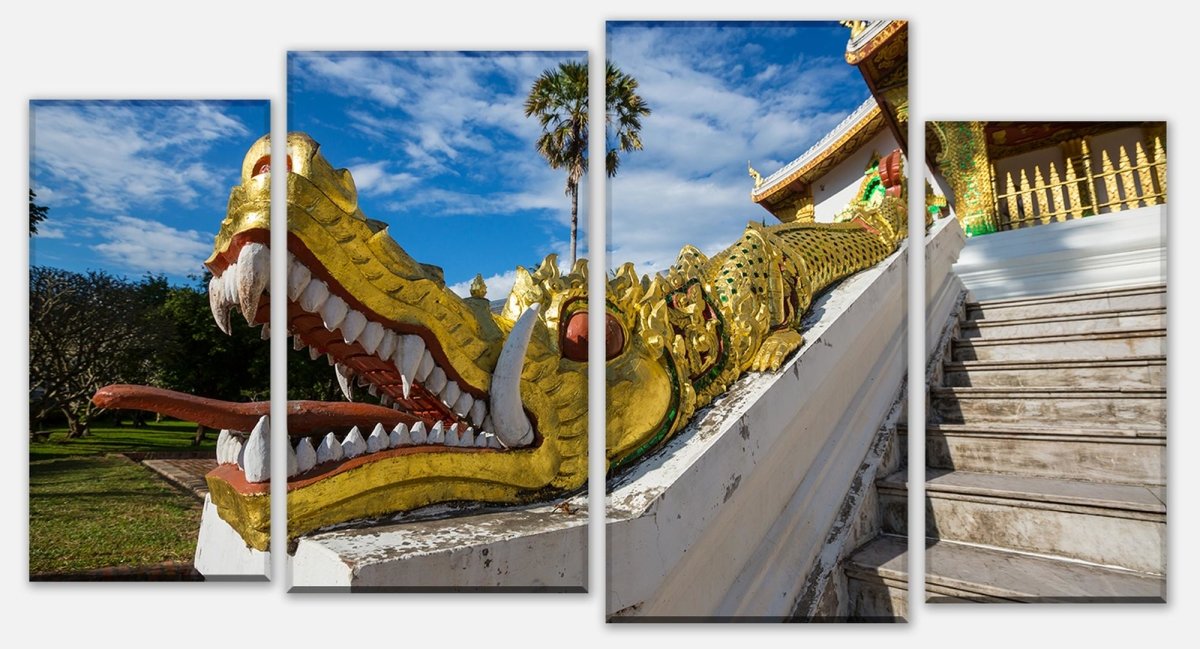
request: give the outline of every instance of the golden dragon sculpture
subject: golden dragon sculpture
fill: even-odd
[[[448,289],[439,268],[414,261],[389,234],[387,225],[362,214],[350,172],[332,167],[309,136],[292,132],[287,141],[287,253],[286,328],[296,348],[330,360],[348,402],[288,402],[288,538],[347,521],[383,516],[445,502],[521,503],[549,499],[583,488],[587,475],[587,262],[582,260],[563,273],[551,254],[533,272],[518,267],[516,282],[500,313],[493,313],[480,280],[465,299]],[[857,202],[834,224],[749,225],[738,243],[710,259],[688,246],[665,276],[639,278],[628,263],[609,281],[606,299],[606,358],[608,378],[607,460],[611,471],[626,467],[679,432],[689,418],[747,370],[774,370],[801,345],[800,319],[816,294],[834,281],[879,262],[906,236],[901,182],[894,177],[886,196]],[[109,386],[94,397],[101,406],[150,409],[224,429],[218,442],[218,467],[206,477],[218,513],[253,547],[266,550],[269,540],[268,452],[270,441],[266,404],[230,404],[138,386]],[[270,140],[264,136],[248,152],[207,265],[214,275],[208,291],[217,325],[227,331],[231,310],[240,310],[251,324],[269,324]],[[351,402],[356,387],[371,395],[367,402]]]

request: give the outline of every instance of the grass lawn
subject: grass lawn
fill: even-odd
[[[30,442],[30,462],[58,457],[139,451],[177,452],[182,451],[206,451],[215,453],[216,432],[209,432],[200,446],[196,447],[191,445],[196,427],[195,423],[169,420],[158,423],[149,422],[142,428],[119,426],[104,426],[92,427],[90,436],[68,440],[66,428],[51,428],[52,433],[47,442]]]
[[[166,421],[141,427],[94,427],[88,437],[66,440],[66,429],[55,429],[48,442],[30,441],[30,573],[73,572],[113,566],[142,566],[169,560],[192,561],[202,505],[191,496],[177,490],[144,466],[109,453],[141,451],[200,451],[215,454],[215,434],[210,434],[200,447],[191,446],[196,424],[188,422]]]
[[[202,506],[195,499],[176,490],[143,466],[118,456],[77,456],[30,462],[30,572],[72,572],[119,565],[136,566],[171,560],[190,561],[193,557]]]

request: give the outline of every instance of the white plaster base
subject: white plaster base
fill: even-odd
[[[288,557],[292,591],[449,591],[472,590],[530,591],[582,591],[586,589],[588,513],[586,495],[571,498],[563,508],[546,505],[421,519],[313,534],[299,539],[294,555]]]
[[[975,237],[968,240],[955,270],[976,301],[1162,283],[1166,280],[1166,206],[1153,206]]]
[[[256,550],[247,546],[243,539],[230,525],[220,518],[216,507],[211,501],[211,497],[206,494],[194,560],[195,569],[208,580],[234,580],[269,579],[270,571],[270,553]]]
[[[610,482],[607,517],[608,578],[607,611],[615,620],[625,616],[785,619],[794,609],[807,577],[905,375],[907,244],[876,267],[847,279],[814,303],[804,329],[805,345],[778,373],[749,373],[658,452]]]

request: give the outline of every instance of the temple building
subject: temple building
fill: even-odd
[[[855,199],[864,178],[876,170],[879,160],[894,151],[906,152],[908,120],[907,83],[908,79],[907,56],[908,38],[906,21],[843,21],[852,30],[845,56],[848,63],[858,67],[872,95],[830,132],[797,158],[764,179],[752,170],[755,183],[750,198],[782,222],[805,221],[831,222],[846,205]]]

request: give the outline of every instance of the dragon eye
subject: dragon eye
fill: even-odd
[[[588,319],[588,313],[585,309],[571,314],[566,325],[561,346],[563,355],[568,359],[583,362],[587,361],[587,349],[589,336]],[[605,352],[606,360],[611,360],[622,352],[625,345],[625,338],[624,331],[615,317],[610,314],[606,314],[606,348]]]

